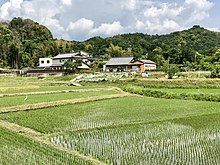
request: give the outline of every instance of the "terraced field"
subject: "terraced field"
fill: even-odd
[[[193,116],[205,114],[211,114],[220,112],[220,104],[215,102],[205,102],[189,101],[160,99],[132,96],[134,97],[129,97],[114,99],[100,101],[94,102],[87,102],[89,103],[71,105],[54,107],[50,108],[42,109],[35,111],[28,111],[12,113],[8,113],[0,115],[0,119],[7,120],[11,122],[14,122],[20,125],[38,130],[39,132],[50,133],[64,131],[102,127],[110,126],[115,125],[120,125],[136,123],[147,123],[172,119]],[[30,120],[25,120],[28,118]]]
[[[42,143],[36,142],[30,139],[17,134],[9,130],[2,128],[0,128],[0,164],[4,165],[5,164],[20,164],[24,165],[37,164],[50,164],[54,165],[61,164],[93,164],[89,161],[83,160],[77,157],[67,153],[59,150],[47,145],[43,145]]]
[[[0,164],[83,164],[114,164],[118,165],[137,164],[156,164],[160,165],[181,164],[218,165],[220,161],[220,102],[202,101],[175,99],[151,98],[143,96],[126,93],[115,87],[107,87],[103,88],[103,84],[88,85],[84,87],[72,87],[64,85],[58,86],[47,86],[52,83],[50,79],[43,80],[29,79],[23,79],[19,78],[16,86],[12,88],[11,83],[7,86],[6,80],[0,80],[0,96],[0,138]],[[198,89],[191,90],[187,89],[161,89],[165,92],[183,93],[198,92]],[[201,89],[201,92],[209,94],[218,94],[219,89],[216,90],[212,89]],[[20,84],[23,83],[27,84],[26,88]]]
[[[95,96],[106,95],[117,94],[120,92],[116,90],[105,90],[89,91],[91,90],[83,91],[79,90],[78,92],[77,89],[74,93],[74,91],[68,91],[68,89],[65,93],[65,91],[59,93],[45,94],[33,94],[29,93],[29,95],[20,96],[6,97],[0,99],[0,108],[2,107],[11,106],[22,105],[38,103],[45,102],[50,102],[55,101],[72,99],[81,98],[85,98]],[[27,100],[25,99],[27,96]]]

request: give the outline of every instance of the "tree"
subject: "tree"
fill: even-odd
[[[64,63],[64,67],[66,68],[67,73],[71,74],[69,73],[79,72],[79,68],[82,64],[82,61],[77,59],[77,60],[74,61],[74,62],[70,60],[68,60]]]
[[[108,49],[107,47],[107,52],[110,58],[111,57],[121,57],[126,55],[126,51],[121,48],[123,47],[116,46],[112,44],[111,43]]]
[[[103,69],[103,67],[105,64],[106,63],[101,60],[95,60],[92,64],[92,68],[98,71],[101,71],[99,70]]]
[[[210,69],[211,73],[211,78],[220,78],[220,64],[218,63],[213,64],[211,67],[211,71]]]
[[[176,76],[174,75],[179,72],[179,69],[176,64],[170,64],[169,61],[170,60],[166,61],[166,62],[163,67],[163,71],[168,75],[168,79],[172,79],[174,77],[172,76]]]
[[[211,60],[211,62],[215,63],[216,62],[220,62],[220,49],[218,49],[214,54]]]

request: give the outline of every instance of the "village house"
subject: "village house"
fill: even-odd
[[[91,69],[91,64],[93,61],[93,60],[87,53],[80,51],[81,52],[68,53],[62,54],[58,54],[57,56],[50,58],[40,58],[39,61],[39,68],[46,68],[54,70],[61,70],[65,69],[65,65],[64,67],[65,62],[69,60],[69,61],[74,62],[77,60],[80,60],[81,62],[81,66],[78,66],[78,69]]]
[[[139,72],[143,73],[147,71],[154,70],[156,70],[156,63],[152,61],[148,60],[137,60],[133,58],[135,57],[121,57],[117,58],[112,58],[104,65],[103,70],[107,72]]]
[[[144,64],[145,71],[147,71],[156,70],[157,68],[157,64],[154,62],[150,60],[141,60]]]

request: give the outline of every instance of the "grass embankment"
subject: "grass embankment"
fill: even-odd
[[[207,101],[220,102],[220,88],[216,89],[206,89],[208,88],[202,89],[181,89],[175,88],[177,89],[163,88],[147,88],[140,86],[126,85],[128,86],[123,86],[122,89],[127,92],[128,92],[145,96],[158,98],[175,99],[194,100]]]
[[[133,85],[142,86],[146,88],[182,88],[186,89],[187,88],[191,89],[208,88],[220,88],[220,79],[175,79],[171,80],[167,79],[131,79],[133,80],[122,81],[118,81],[117,83],[125,85],[131,84]]]

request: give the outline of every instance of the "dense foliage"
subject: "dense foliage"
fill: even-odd
[[[185,66],[186,69],[205,70],[209,70],[214,72],[219,66],[220,58],[219,54],[220,50],[220,33],[210,31],[203,28],[199,26],[195,26],[188,30],[173,33],[166,35],[155,35],[151,36],[146,34],[137,33],[131,34],[127,34],[119,35],[105,39],[98,37],[93,38],[86,41],[78,43],[78,45],[84,45],[84,50],[90,52],[94,57],[105,58],[112,54],[108,51],[112,49],[113,46],[117,46],[117,51],[121,51],[117,52],[116,56],[122,54],[132,55],[137,58],[148,59],[155,61],[159,66],[163,66],[168,60],[172,64],[178,64],[181,66]],[[87,49],[88,45],[90,49]]]
[[[38,59],[40,57],[45,57],[53,55],[55,52],[54,48],[55,48],[52,34],[47,28],[29,19],[24,20],[20,18],[14,18],[11,22],[7,23],[0,23],[0,67],[8,66],[12,68],[17,68],[32,67],[37,65]]]
[[[15,18],[9,23],[0,22],[0,67],[22,68],[38,66],[38,57],[46,57],[53,56],[59,53],[69,53],[69,52],[82,50],[87,52],[99,60],[106,60],[111,57],[126,56],[133,56],[137,58],[149,59],[154,61],[161,67],[168,59],[171,64],[178,64],[181,66],[185,66],[185,69],[206,70],[212,71],[214,77],[219,74],[220,50],[220,33],[209,31],[199,26],[195,26],[191,29],[164,35],[151,35],[139,33],[119,35],[107,38],[94,37],[86,41],[79,42],[75,41],[69,41],[53,39],[51,32],[45,27],[29,19]]]

